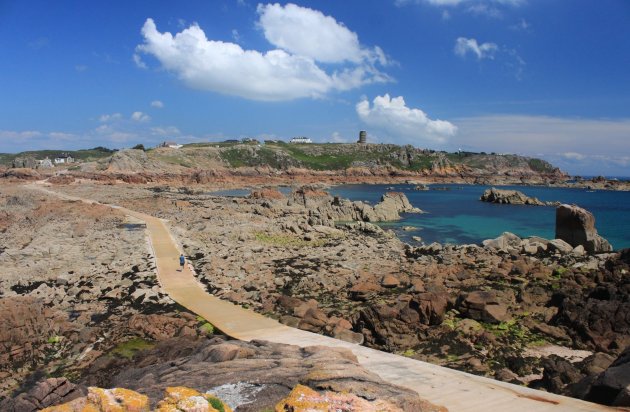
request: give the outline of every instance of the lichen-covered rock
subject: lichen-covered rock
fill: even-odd
[[[176,357],[151,355],[151,363],[139,356],[135,365],[130,365],[111,379],[108,385],[141,391],[150,397],[153,403],[162,398],[163,390],[168,387],[185,386],[200,391],[213,390],[223,385],[241,382],[255,384],[259,390],[252,394],[245,410],[254,411],[272,407],[288,394],[295,385],[301,384],[318,389],[322,388],[336,392],[348,392],[367,399],[377,398],[385,399],[406,411],[416,411],[424,401],[413,391],[389,383],[363,368],[350,350],[317,346],[303,348],[260,341],[247,342],[233,341],[226,342],[218,338],[204,343],[185,356]],[[344,326],[344,321],[336,324]],[[228,400],[221,394],[222,399]]]
[[[276,405],[275,412],[298,411],[321,412],[339,411],[342,412],[402,412],[402,409],[384,400],[376,399],[372,401],[368,401],[353,394],[328,392],[321,394],[314,390],[304,385],[297,385],[288,396]]]
[[[159,402],[154,412],[222,412],[232,412],[231,408],[221,400],[209,394],[203,394],[193,389],[185,387],[169,387],[165,389],[164,399]]]
[[[43,409],[42,412],[149,412],[150,408],[148,397],[137,392],[122,388],[105,389],[94,387],[89,387],[87,396],[59,405]],[[193,389],[185,387],[167,387],[163,399],[158,402],[155,412],[232,412],[231,408],[219,399],[209,394],[203,394]]]
[[[76,399],[68,403],[43,409],[42,412],[149,412],[149,400],[147,396],[138,393],[134,391],[123,388],[106,389],[94,387],[89,387],[87,396]]]

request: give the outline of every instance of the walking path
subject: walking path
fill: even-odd
[[[145,222],[157,264],[158,278],[161,286],[172,299],[193,312],[203,317],[224,333],[236,339],[248,341],[254,339],[301,346],[320,345],[348,348],[353,351],[362,366],[389,382],[412,389],[425,399],[435,404],[445,406],[450,411],[610,411],[615,409],[583,401],[477,376],[357,345],[283,325],[274,320],[219,299],[207,293],[203,287],[195,278],[193,271],[188,265],[181,272],[178,260],[181,250],[164,221],[155,217],[113,205],[107,205],[120,210],[127,215]],[[99,203],[67,195],[47,189],[40,185],[28,186],[68,200]]]

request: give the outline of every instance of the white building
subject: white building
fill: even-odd
[[[158,146],[161,147],[165,147],[177,149],[178,149],[184,146],[180,144],[177,144],[177,142],[171,141],[170,141],[165,141]]]
[[[57,164],[63,164],[72,163],[75,161],[74,160],[71,156],[67,154],[62,154],[64,155],[59,156],[54,159],[54,163]]]
[[[290,140],[290,143],[299,144],[308,144],[312,143],[311,139],[306,137],[295,137]]]

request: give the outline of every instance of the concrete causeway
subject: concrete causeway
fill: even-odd
[[[196,279],[193,269],[188,265],[180,272],[179,256],[182,251],[163,220],[118,206],[103,204],[117,209],[127,215],[145,222],[157,265],[158,279],[163,289],[173,300],[207,320],[224,333],[239,340],[265,340],[279,343],[302,346],[320,345],[349,348],[356,355],[361,365],[387,381],[416,391],[422,398],[453,411],[612,411],[617,409],[490,379],[388,353],[282,325],[277,321],[210,295]],[[59,193],[38,184],[27,186],[67,200],[100,203],[92,200],[83,199]]]

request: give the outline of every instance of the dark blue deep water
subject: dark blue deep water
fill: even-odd
[[[382,194],[390,188],[405,193],[412,204],[426,212],[425,214],[406,214],[401,221],[381,225],[394,229],[403,240],[410,241],[412,236],[420,236],[425,243],[435,242],[460,244],[465,243],[479,243],[485,239],[494,238],[506,231],[525,237],[534,235],[550,239],[555,236],[555,207],[499,205],[479,201],[480,196],[489,186],[446,184],[433,184],[428,191],[415,191],[412,185],[346,185],[334,187],[329,190],[331,194],[354,200],[362,200],[373,204],[379,201]],[[588,191],[580,189],[516,186],[507,186],[499,188],[519,190],[527,195],[545,201],[559,201],[563,203],[575,204],[588,210],[594,214],[598,233],[607,239],[616,250],[630,247],[630,192],[598,191]],[[404,231],[400,229],[404,226],[415,227],[414,231]],[[438,188],[449,190],[434,190]]]

